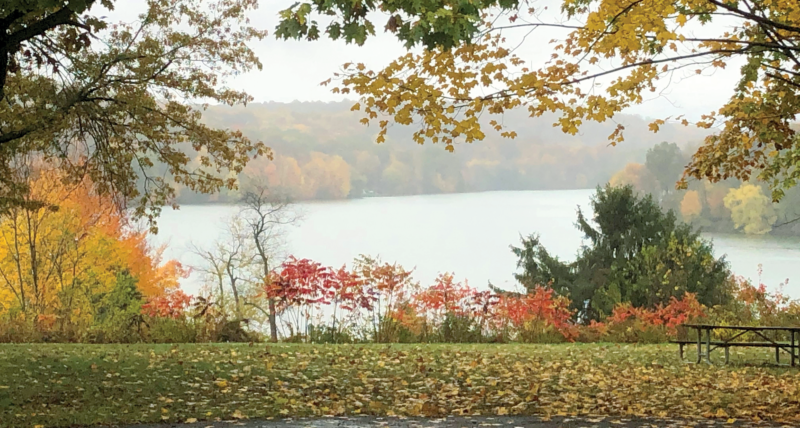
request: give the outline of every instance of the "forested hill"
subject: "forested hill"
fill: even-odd
[[[586,124],[578,135],[571,136],[552,126],[555,117],[529,118],[524,110],[510,112],[502,120],[519,134],[515,140],[508,140],[489,130],[485,140],[474,144],[458,144],[454,153],[447,152],[442,145],[427,144],[421,147],[410,139],[415,127],[394,126],[384,144],[374,143],[377,129],[360,124],[361,113],[350,111],[353,102],[334,103],[312,102],[277,103],[256,103],[236,108],[211,106],[204,113],[204,120],[212,126],[239,129],[251,138],[262,140],[274,150],[274,161],[263,159],[252,162],[239,178],[244,182],[253,179],[266,180],[272,188],[280,188],[301,200],[351,198],[355,197],[488,191],[493,190],[538,190],[587,188],[607,182],[612,175],[630,162],[643,162],[646,150],[661,141],[675,142],[682,146],[699,142],[704,135],[696,129],[680,126],[663,126],[658,135],[649,131],[647,119],[631,116],[620,116],[615,123]],[[179,188],[178,203],[221,202],[235,200],[238,196],[235,192],[201,196]],[[615,147],[608,146],[606,137],[616,128],[616,122],[626,126],[626,142]]]

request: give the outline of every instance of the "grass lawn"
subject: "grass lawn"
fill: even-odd
[[[159,345],[36,345],[0,345],[0,427],[24,428],[150,422],[321,415],[364,414],[430,416],[450,414],[624,415],[684,417],[708,417],[800,421],[800,369],[763,366],[775,355],[769,350],[732,350],[732,366],[691,365],[679,361],[676,345],[569,344],[555,345],[366,345],[362,346],[245,344]]]

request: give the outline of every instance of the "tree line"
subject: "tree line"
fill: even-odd
[[[687,190],[677,190],[675,184],[679,180],[690,155],[674,143],[662,142],[647,151],[645,162],[641,163],[636,162],[630,163],[611,177],[611,185],[630,185],[643,194],[651,194],[663,209],[675,211],[683,221],[708,232],[739,233],[751,235],[800,235],[800,189],[795,187],[785,190],[783,198],[777,202],[773,201],[768,184],[758,180],[742,180],[731,178],[718,182],[702,181],[689,182]]]
[[[510,114],[506,122],[518,123],[519,138],[512,140],[490,135],[481,144],[462,144],[451,154],[441,145],[420,146],[412,141],[412,134],[403,129],[395,129],[387,134],[387,142],[374,144],[374,130],[359,123],[357,113],[350,111],[349,102],[325,103],[299,103],[252,103],[240,108],[210,107],[204,114],[204,121],[212,126],[235,129],[253,140],[269,141],[274,157],[251,160],[237,177],[245,187],[248,182],[265,182],[273,189],[280,189],[297,200],[356,198],[366,196],[386,196],[505,190],[541,190],[586,189],[605,183],[628,162],[643,162],[647,148],[657,143],[661,137],[651,134],[644,120],[635,116],[619,118],[628,125],[632,141],[618,147],[608,147],[602,135],[611,128],[607,125],[589,126],[583,135],[566,136],[554,130],[547,119],[531,119],[522,114]],[[181,203],[236,202],[242,195],[241,191],[225,189],[213,194],[199,194],[177,183],[177,201]],[[663,130],[679,141],[700,141],[704,134],[677,127]],[[203,155],[197,153],[189,165],[199,165]]]

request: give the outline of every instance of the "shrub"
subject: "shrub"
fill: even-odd
[[[667,341],[671,337],[675,337],[678,333],[677,329],[679,325],[705,317],[704,307],[698,302],[694,294],[688,292],[680,299],[672,298],[667,306],[660,305],[653,309],[637,308],[628,303],[617,305],[613,310],[612,315],[608,317],[604,326],[605,330],[604,339],[613,342],[636,343],[658,343]],[[599,328],[596,323],[595,328]]]
[[[509,339],[531,343],[573,340],[576,336],[576,330],[571,321],[574,311],[569,308],[571,302],[565,297],[556,295],[552,288],[537,286],[531,293],[523,295],[509,294],[500,295],[498,303],[493,308],[493,329],[497,331],[497,336],[503,336]]]
[[[93,343],[127,343],[138,342],[142,340],[142,330],[146,325],[146,321],[141,312],[143,301],[141,292],[136,288],[136,280],[126,270],[117,275],[117,280],[114,287],[110,292],[95,296],[96,312],[93,324],[87,333],[85,339]]]
[[[199,330],[196,324],[184,317],[180,318],[164,317],[152,317],[147,319],[148,326],[146,340],[152,343],[194,343],[199,341]]]

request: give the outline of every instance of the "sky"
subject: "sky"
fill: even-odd
[[[346,96],[332,93],[329,87],[320,86],[320,83],[330,78],[347,62],[361,62],[373,69],[379,68],[406,52],[401,43],[381,30],[386,17],[378,16],[376,24],[378,35],[370,40],[363,46],[347,45],[342,41],[319,40],[314,42],[276,40],[272,33],[278,21],[278,12],[292,5],[295,0],[261,0],[260,9],[250,14],[251,21],[257,28],[270,30],[270,35],[265,39],[255,43],[251,46],[262,62],[263,69],[238,76],[228,84],[234,88],[245,90],[254,97],[256,102],[331,101],[342,101]],[[734,66],[699,76],[695,75],[694,70],[688,70],[682,75],[676,75],[672,82],[664,84],[641,105],[632,108],[624,112],[651,118],[661,118],[683,114],[691,120],[718,108],[730,97],[732,88],[738,77],[738,67]],[[540,29],[525,38],[525,43],[515,52],[521,57],[529,61],[532,66],[543,64],[553,50],[549,42],[553,38],[564,38],[563,30],[549,30]],[[128,20],[143,10],[143,0],[118,0],[114,11],[94,12],[108,17],[109,21],[123,19]],[[507,34],[510,41],[516,45],[526,35],[521,32]],[[539,0],[538,5],[552,3],[556,0]],[[553,13],[543,19],[558,19]],[[554,6],[548,10],[558,10]]]

